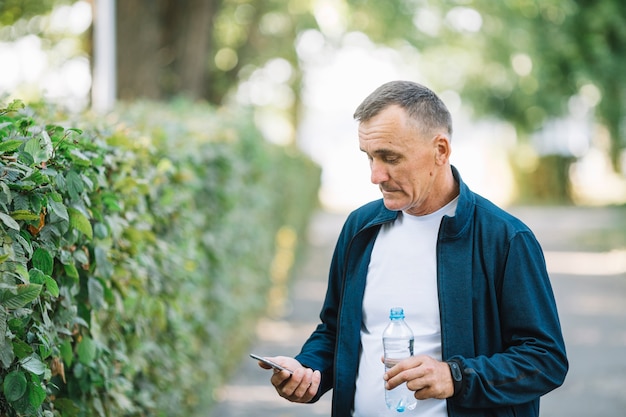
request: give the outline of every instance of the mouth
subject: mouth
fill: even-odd
[[[398,192],[400,190],[396,189],[392,189],[386,188],[382,186],[379,186],[379,189],[383,194],[390,193]]]

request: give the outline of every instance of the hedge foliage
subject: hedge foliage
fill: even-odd
[[[207,415],[217,388],[253,333],[255,318],[266,306],[265,296],[273,282],[283,279],[294,258],[276,255],[293,249],[317,203],[320,169],[294,149],[273,146],[261,138],[246,110],[177,102],[169,106],[143,102],[123,108],[103,120],[84,114],[76,122],[56,109],[13,102],[0,111],[0,402],[0,415],[75,416],[180,416]]]

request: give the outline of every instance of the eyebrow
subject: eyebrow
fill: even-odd
[[[373,154],[380,156],[387,156],[391,155],[398,156],[401,154],[399,152],[388,149],[382,148],[384,149],[378,149],[373,152]],[[368,152],[363,149],[359,149],[363,152],[366,153]]]

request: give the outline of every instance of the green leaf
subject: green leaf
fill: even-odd
[[[72,263],[70,264],[64,264],[64,269],[67,276],[76,280],[79,278],[79,274],[77,269],[75,265]]]
[[[46,393],[40,383],[35,383],[34,380],[32,384],[28,384],[28,400],[31,406],[36,409],[39,409],[46,397]]]
[[[3,368],[8,368],[11,364],[14,358],[14,352],[12,344],[8,338],[6,337],[7,333],[7,322],[9,315],[5,308],[0,308],[0,362]]]
[[[69,171],[65,178],[68,192],[72,200],[78,200],[80,196],[84,189],[84,185],[82,180],[79,174],[74,171]]]
[[[9,112],[15,112],[25,108],[25,105],[22,100],[16,99],[14,99],[7,107],[5,111],[8,113]]]
[[[12,217],[5,213],[0,212],[0,220],[7,226],[12,229],[16,230],[20,230],[20,226],[19,225]]]
[[[3,389],[4,395],[8,401],[16,401],[22,397],[26,393],[27,385],[27,380],[24,372],[20,371],[13,371],[5,377],[3,385]]]
[[[15,271],[21,278],[23,282],[28,282],[29,276],[28,270],[27,270],[26,266],[22,264],[19,264],[15,266]]]
[[[75,165],[80,166],[90,166],[92,162],[90,158],[77,149],[72,149],[70,152],[70,156],[71,156]]]
[[[20,360],[20,364],[21,364],[23,368],[34,374],[38,375],[42,375],[48,367],[34,354]]]
[[[37,284],[25,284],[21,285],[18,285],[16,293],[5,289],[0,292],[0,305],[7,307],[5,308],[15,309],[23,307],[37,298],[41,292],[42,286]]]
[[[45,275],[41,270],[34,268],[30,270],[29,271],[29,282],[33,284],[39,284],[43,285],[45,282]]]
[[[40,163],[49,160],[52,155],[53,151],[51,140],[46,131],[42,131],[41,136],[32,138],[26,142],[24,147],[24,151],[32,156],[35,163]]]
[[[0,199],[4,200],[5,203],[11,204],[13,200],[13,194],[10,189],[7,183],[3,181],[0,181]]]
[[[32,221],[39,220],[39,215],[31,212],[32,211],[26,210],[16,210],[11,213],[11,217],[16,220],[21,220]]]
[[[75,417],[79,415],[80,409],[75,403],[74,401],[68,398],[57,398],[54,402],[55,408],[62,412],[62,417]]]
[[[33,353],[33,348],[29,344],[18,338],[14,338],[12,342],[12,346],[14,351],[17,358],[21,359],[25,358]]]
[[[54,298],[58,297],[60,293],[59,289],[58,284],[53,278],[47,275],[45,277],[45,284],[46,288]]]
[[[0,143],[0,153],[14,152],[16,150],[22,145],[23,141],[19,140],[7,140],[7,141]]]
[[[71,340],[67,339],[66,338],[60,346],[60,353],[64,363],[69,367],[72,365],[73,360],[74,356],[72,348]]]
[[[37,248],[34,252],[32,257],[33,267],[38,269],[47,275],[51,275],[53,271],[53,265],[54,261],[52,256],[49,252],[42,248]]]
[[[1,264],[7,260],[8,258],[9,260],[10,255],[8,254],[1,254],[0,257],[0,264]]]
[[[49,202],[49,206],[50,210],[62,219],[68,221],[69,221],[69,217],[68,213],[67,208],[62,202],[50,201]]]
[[[92,363],[95,359],[96,353],[96,346],[94,341],[88,336],[84,336],[77,346],[77,353],[79,361],[83,364],[88,365]]]
[[[91,305],[92,305],[94,309],[98,309],[105,305],[104,296],[104,288],[101,282],[97,279],[90,277],[88,281],[88,287],[89,301]]]
[[[83,213],[76,209],[70,207],[68,208],[69,220],[70,226],[75,229],[79,231],[89,238],[89,239],[93,239],[93,230],[91,224],[87,218]]]

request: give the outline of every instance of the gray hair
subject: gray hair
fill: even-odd
[[[434,92],[425,86],[409,81],[391,81],[380,86],[373,92],[359,105],[354,114],[354,119],[360,122],[365,122],[372,118],[391,105],[397,105],[404,109],[410,118],[423,133],[430,133],[443,128],[451,139],[452,133],[452,118],[446,106]]]

